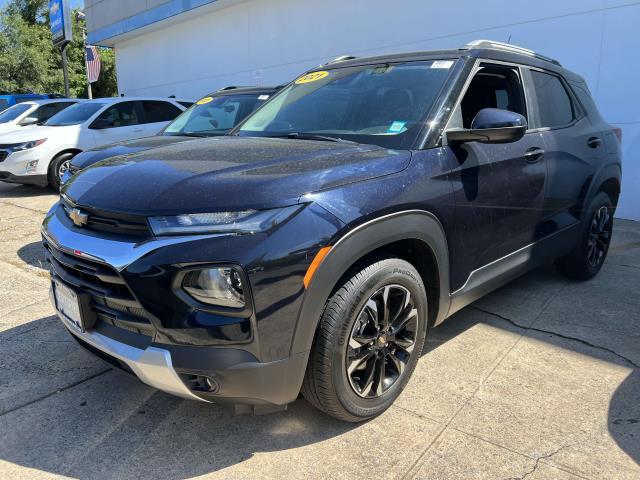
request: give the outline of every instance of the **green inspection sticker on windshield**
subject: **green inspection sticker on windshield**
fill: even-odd
[[[399,121],[394,121],[388,129],[387,132],[390,133],[398,133],[402,132],[405,127],[406,123],[407,122]]]

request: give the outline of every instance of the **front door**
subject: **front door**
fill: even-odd
[[[455,156],[459,168],[452,174],[456,211],[455,231],[450,251],[452,292],[463,286],[471,272],[534,242],[537,228],[542,221],[546,176],[543,139],[540,133],[528,132],[520,141],[504,144],[488,144],[473,142],[447,147],[451,155]],[[482,108],[498,108],[512,111],[527,116],[527,109],[521,74],[519,67],[491,64],[480,65],[447,127],[469,128],[474,117]]]
[[[92,129],[96,146],[101,146],[113,143],[140,138],[147,136],[143,123],[143,115],[142,108],[139,101],[122,101],[106,109],[93,123],[98,124],[102,127]]]

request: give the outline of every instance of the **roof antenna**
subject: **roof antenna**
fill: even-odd
[[[511,38],[511,34],[510,34],[508,39],[507,44],[510,44]]]

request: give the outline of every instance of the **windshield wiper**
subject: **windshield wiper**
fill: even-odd
[[[193,137],[204,138],[209,137],[214,135],[196,132],[182,132],[175,135],[182,136],[188,136]]]
[[[287,138],[305,140],[314,140],[335,142],[340,143],[357,144],[358,142],[343,139],[338,137],[334,137],[315,134],[310,133],[290,132],[291,133],[269,136],[275,138]]]

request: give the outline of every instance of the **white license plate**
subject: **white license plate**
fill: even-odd
[[[81,317],[80,306],[77,295],[73,290],[58,282],[54,282],[54,295],[58,311],[77,329],[81,332],[84,332],[84,328]]]

